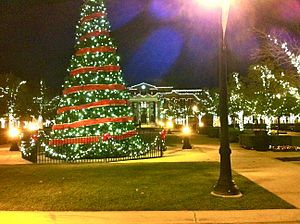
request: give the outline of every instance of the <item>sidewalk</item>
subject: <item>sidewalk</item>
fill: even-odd
[[[32,163],[28,161],[21,158],[21,152],[19,151],[9,151],[10,147],[10,145],[9,144],[5,145],[0,145],[0,165],[10,165],[27,164],[32,164]]]
[[[238,144],[231,144],[232,154],[232,169],[241,175],[246,177],[257,184],[261,186],[298,208],[300,208],[300,162],[283,162],[275,158],[284,157],[295,157],[300,156],[300,152],[260,152],[252,150],[241,149]],[[211,160],[219,161],[219,155],[216,147],[206,146],[201,145],[201,148]]]
[[[300,164],[296,162],[283,162],[275,158],[280,157],[299,156],[300,153],[296,153],[260,152],[242,149],[236,144],[232,144],[232,166],[235,171],[275,194],[296,207],[298,209],[284,209],[280,210],[276,209],[264,210],[220,211],[161,211],[153,212],[155,211],[101,212],[12,212],[0,211],[0,223],[56,223],[75,223],[126,224],[152,223],[157,224],[204,223],[208,224],[213,223],[252,223],[260,224],[265,223],[288,224],[300,223]],[[165,154],[166,157],[139,161],[137,162],[170,162],[203,161],[219,161],[218,143],[212,144],[193,144],[193,150],[181,150],[180,145],[174,147],[170,147]],[[0,147],[0,164],[29,164],[31,163],[21,159],[19,152],[8,152],[8,146]],[[125,162],[136,162],[138,161],[124,161]]]
[[[133,212],[0,212],[0,219],[1,223],[9,223],[52,224],[99,224],[139,224],[143,223],[150,224],[191,224],[195,223],[206,224],[239,224],[243,223],[252,224],[293,224],[300,223],[300,210],[248,210],[246,211],[202,211],[198,212],[188,211],[167,212],[155,211],[147,212],[143,211]]]

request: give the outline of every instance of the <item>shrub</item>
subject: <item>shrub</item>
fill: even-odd
[[[208,130],[208,137],[213,138],[219,138],[220,134],[220,128],[216,127],[209,127]]]
[[[258,151],[268,151],[269,149],[269,136],[265,135],[255,135],[244,134],[240,135],[240,144],[243,148],[250,149],[254,149]]]
[[[255,135],[247,134],[244,134],[240,135],[240,145],[244,148],[251,149],[255,149],[259,151],[267,151],[269,148],[273,151],[300,151],[300,136],[289,136],[271,135],[271,136],[260,134]]]
[[[239,142],[239,138],[241,131],[238,129],[230,128],[229,131],[229,141],[232,142]]]
[[[273,135],[269,137],[270,141],[270,145],[275,146],[279,146],[292,145],[292,136],[283,136],[277,135]]]
[[[0,144],[4,144],[8,143],[8,138],[6,132],[7,134],[7,129],[4,129],[0,128]]]
[[[294,126],[294,131],[299,132],[300,132],[300,123],[296,123]]]
[[[247,129],[266,129],[266,124],[244,124],[244,128]]]
[[[230,128],[229,129],[229,141],[232,142],[239,142],[239,138],[240,132],[238,129]],[[208,128],[208,137],[213,138],[219,138],[220,136],[220,128],[213,127],[209,127],[211,128]]]
[[[208,135],[209,131],[209,128],[211,127],[201,127],[198,129],[198,133],[202,135]]]

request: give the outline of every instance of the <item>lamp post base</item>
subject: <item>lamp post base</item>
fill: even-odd
[[[211,193],[213,196],[225,198],[238,198],[242,197],[242,193],[240,192],[238,188],[234,182],[235,181],[231,181],[224,183],[226,182],[221,183],[219,180],[218,183],[214,186],[214,190]]]
[[[189,137],[184,137],[183,142],[182,150],[183,149],[192,149],[192,144],[191,146]]]
[[[20,149],[18,145],[18,143],[19,142],[15,141],[13,142],[12,143],[10,149],[10,151],[20,151]]]

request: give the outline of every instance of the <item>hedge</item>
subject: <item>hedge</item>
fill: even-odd
[[[295,146],[295,149],[298,145],[300,148],[300,136],[290,136],[286,135],[282,136],[278,135],[266,135],[260,134],[262,135],[245,134],[241,134],[240,137],[240,145],[244,148],[251,149],[255,149],[259,151],[266,151],[270,149],[270,148],[273,149],[282,148],[285,146],[291,148],[291,146]],[[279,150],[274,150],[277,151]]]
[[[218,127],[209,127],[207,128],[199,129],[199,134],[206,134],[211,138],[219,138],[220,136],[220,128]],[[229,141],[232,142],[239,142],[239,136],[241,132],[237,129],[231,128],[229,128]]]

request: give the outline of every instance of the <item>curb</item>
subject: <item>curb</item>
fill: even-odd
[[[90,224],[94,223],[103,224],[139,224],[143,223],[160,224],[189,224],[193,223],[208,224],[236,224],[234,223],[245,224],[282,223],[280,224],[289,223],[300,223],[300,209],[287,209],[283,210],[275,209],[270,209],[266,210],[245,210],[223,211],[122,211],[118,212],[114,211],[110,212],[20,212],[0,211],[0,219],[1,223],[29,223],[33,224],[54,223],[74,224],[81,223]]]

